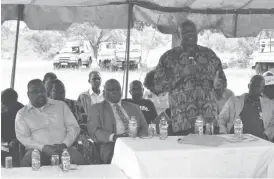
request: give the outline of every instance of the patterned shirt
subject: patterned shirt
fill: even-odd
[[[75,117],[81,130],[80,129],[80,133],[76,140],[76,141],[74,144],[77,148],[84,156],[88,164],[96,163],[96,158],[94,155],[94,147],[92,147],[93,144],[88,140],[90,140],[90,136],[88,135],[86,126],[87,122],[87,115],[82,105],[78,101],[67,99],[64,100],[64,101],[68,106]],[[78,143],[81,142],[83,146],[83,147],[81,150]]]
[[[87,130],[85,124],[86,126],[87,120],[87,115],[83,107],[78,101],[67,99],[64,100],[64,101],[68,106],[76,119],[81,129],[81,133],[87,133]]]
[[[226,78],[220,60],[213,51],[205,47],[199,46],[198,45],[192,57],[187,53],[181,45],[168,51],[162,55],[157,66],[153,82],[155,87],[150,90],[156,94],[164,92],[169,92],[169,103],[171,110],[171,116],[173,132],[177,132],[194,127],[195,122],[197,115],[203,115],[206,121],[212,121],[217,115],[217,108],[216,99],[214,91],[214,79],[218,70],[219,72],[219,77],[223,80],[225,89],[227,85]]]

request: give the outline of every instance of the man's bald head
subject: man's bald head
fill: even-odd
[[[131,82],[130,85],[130,89],[132,89],[132,87],[139,86],[143,87],[141,86],[143,86],[142,82],[138,80],[135,80]]]
[[[265,84],[265,80],[263,76],[259,75],[256,75],[252,77],[248,86],[249,88],[249,93],[250,95],[259,96],[262,94]]]
[[[187,27],[188,26],[190,26],[196,30],[196,26],[192,21],[188,20],[184,22],[179,25],[179,29],[181,29],[181,30]]]
[[[264,82],[265,81],[263,76],[261,75],[255,75],[251,78],[250,83],[251,83],[259,81],[260,82]]]
[[[114,79],[111,79],[107,80],[104,87],[105,89],[113,86],[120,86],[120,82],[119,84],[118,80]]]
[[[181,44],[186,47],[192,47],[192,48],[196,46],[197,44],[198,39],[197,30],[195,24],[191,21],[188,20],[179,25],[178,29],[180,36],[181,40]]]
[[[113,103],[118,103],[121,99],[122,95],[121,86],[119,82],[115,79],[109,79],[111,80],[107,80],[105,84],[103,94],[105,99],[110,102]]]

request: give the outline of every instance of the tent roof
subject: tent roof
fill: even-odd
[[[201,30],[211,28],[220,29],[226,37],[235,37],[256,36],[263,29],[274,29],[274,0],[130,0],[41,0],[2,0],[1,15],[2,23],[7,20],[16,20],[18,16],[17,4],[24,4],[23,19],[30,29],[37,30],[65,30],[74,22],[83,23],[81,22],[91,21],[101,28],[110,29],[122,29],[127,28],[127,18],[129,3],[133,4],[133,20],[145,22],[157,25],[159,31],[163,33],[172,34],[176,32],[178,24],[188,19],[194,21],[197,26],[197,29]]]

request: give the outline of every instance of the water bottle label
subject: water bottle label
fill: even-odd
[[[195,133],[201,135],[203,135],[203,126],[197,125],[195,125]]]
[[[167,138],[168,134],[168,130],[165,128],[160,128],[160,139],[164,139]]]
[[[62,163],[63,167],[63,170],[70,170],[70,159],[66,159],[65,160],[64,159]]]
[[[129,125],[129,136],[134,138],[137,137],[137,125]]]
[[[40,160],[34,158],[33,160],[32,158],[32,168],[35,169],[39,169],[40,167]]]

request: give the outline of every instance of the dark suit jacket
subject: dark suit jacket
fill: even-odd
[[[88,132],[91,137],[95,142],[99,143],[100,153],[101,160],[103,164],[108,164],[111,162],[113,154],[114,148],[114,143],[109,141],[110,136],[112,133],[116,133],[116,122],[112,108],[109,102],[105,101],[95,104],[91,106],[90,112],[88,115],[87,128]],[[138,127],[138,136],[143,135],[147,135],[148,133],[148,126],[146,121],[140,109],[137,105],[130,103],[122,101],[121,104],[124,109],[129,117],[134,116],[136,116]]]
[[[88,116],[87,128],[89,134],[94,141],[100,143],[108,143],[109,141],[110,136],[112,133],[116,133],[116,122],[112,108],[110,104],[110,103],[105,100],[101,102],[93,105],[90,110],[91,111]],[[121,104],[124,109],[129,117],[134,116],[136,116],[138,127],[138,135],[147,135],[148,131],[148,126],[144,117],[140,109],[137,105],[130,103],[122,101]]]

